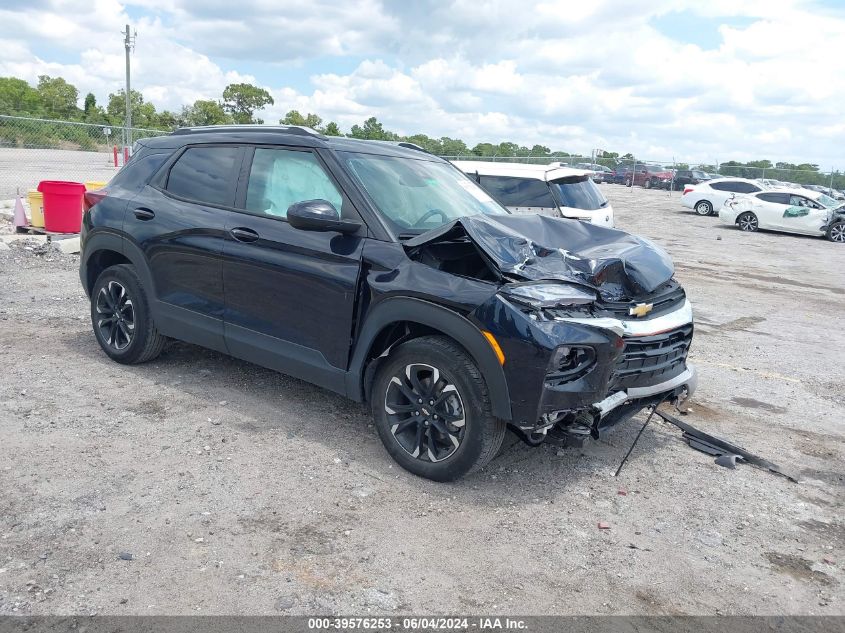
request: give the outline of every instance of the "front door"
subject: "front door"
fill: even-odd
[[[224,329],[227,346],[231,354],[342,392],[344,376],[348,363],[357,285],[366,230],[363,224],[359,234],[347,235],[331,231],[308,231],[294,228],[285,220],[289,205],[307,200],[322,199],[332,203],[344,218],[361,220],[315,151],[309,149],[257,147],[249,149],[240,180],[236,205],[243,211],[227,213],[227,237],[224,245],[223,280],[225,295]]]
[[[791,193],[788,207],[783,212],[778,219],[778,226],[783,230],[797,233],[821,235],[823,233],[820,229],[826,222],[829,212],[824,206],[805,196]]]

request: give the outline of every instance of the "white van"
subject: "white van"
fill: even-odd
[[[599,188],[591,178],[592,171],[559,166],[560,162],[547,165],[476,161],[453,161],[454,165],[481,185],[495,200],[515,213],[532,213],[577,219],[608,227],[614,227],[614,211]]]

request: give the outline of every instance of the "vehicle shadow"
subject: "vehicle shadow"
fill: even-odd
[[[536,496],[547,497],[550,487],[559,491],[583,477],[612,476],[633,442],[645,419],[642,413],[610,430],[608,435],[599,440],[590,440],[581,448],[563,448],[547,443],[537,447],[528,446],[511,431],[507,432],[501,451],[483,470],[470,474],[458,481],[445,484],[421,479],[399,468],[384,450],[373,424],[368,405],[351,401],[344,397],[311,384],[224,354],[180,342],[171,343],[159,358],[144,364],[127,366],[115,363],[103,354],[89,329],[70,333],[63,341],[68,353],[76,356],[76,365],[82,372],[89,363],[106,370],[132,387],[112,389],[111,397],[118,405],[132,409],[139,390],[161,388],[158,400],[168,403],[167,391],[175,390],[179,397],[170,398],[171,404],[178,400],[192,402],[194,407],[214,407],[226,399],[227,424],[243,435],[279,437],[280,430],[289,441],[319,442],[339,455],[344,462],[351,463],[368,478],[391,485],[398,479],[403,481],[402,485],[423,490],[433,495],[445,494],[468,503],[497,505],[505,495],[515,503],[530,503]],[[645,432],[629,460],[645,459],[672,439],[666,434]],[[169,406],[167,420],[180,419],[179,406]],[[165,418],[163,407],[149,415]]]

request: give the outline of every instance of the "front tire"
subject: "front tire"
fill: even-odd
[[[833,242],[845,243],[845,221],[839,221],[830,225],[826,233],[827,239]]]
[[[135,270],[131,265],[123,264],[109,267],[99,275],[93,287],[91,295],[91,313],[92,325],[97,341],[103,350],[111,359],[123,364],[136,364],[151,360],[160,354],[166,342],[166,338],[159,334],[152,319],[148,299]]]
[[[465,350],[448,337],[430,336],[411,340],[397,347],[377,370],[372,393],[372,409],[377,431],[388,453],[405,469],[421,477],[442,482],[455,480],[486,465],[500,451],[507,424],[494,416],[487,386],[475,363]]]
[[[743,212],[737,219],[737,224],[742,231],[753,232],[758,231],[759,227],[757,216],[751,212]]]
[[[709,201],[705,200],[701,200],[695,204],[694,209],[697,214],[701,216],[707,216],[713,213],[713,205]]]

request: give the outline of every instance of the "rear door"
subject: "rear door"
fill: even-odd
[[[131,202],[126,215],[125,228],[143,252],[149,264],[153,285],[155,319],[162,333],[225,352],[223,340],[223,313],[222,254],[225,235],[225,210],[234,204],[236,178],[243,151],[234,145],[199,145],[186,147],[141,194]]]
[[[355,300],[366,228],[363,224],[358,234],[346,235],[331,231],[321,232],[296,229],[286,221],[288,206],[306,200],[321,199],[331,202],[344,218],[362,220],[316,151],[308,148],[274,146],[248,148],[241,173],[236,205],[238,210],[227,213],[223,268],[223,283],[225,290],[225,339],[231,354],[338,391],[343,391],[343,377],[348,364]]]
[[[757,215],[760,228],[778,228],[780,225],[780,219],[789,203],[789,194],[781,192],[761,192],[750,197],[753,201],[752,211]]]

